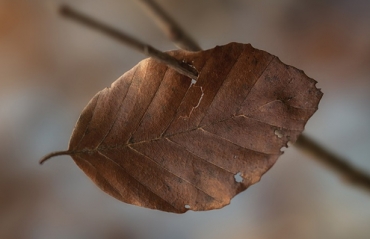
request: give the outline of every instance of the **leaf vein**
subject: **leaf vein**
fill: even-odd
[[[135,177],[127,170],[123,167],[108,156],[99,151],[98,152],[98,153],[107,159],[111,161],[126,172],[127,174],[128,175],[137,182],[144,187],[150,192],[160,198],[164,201],[170,205],[175,209],[178,210],[173,204],[161,196],[156,193],[148,186],[144,184],[140,180]]]
[[[107,132],[104,136],[100,142],[96,147],[97,150],[101,144],[102,144],[109,134],[113,128],[115,124],[118,119],[118,116],[123,104],[123,103],[125,100],[131,87],[133,79],[135,76],[137,69],[138,68],[136,68],[129,86],[125,95],[122,99],[120,103],[120,105],[117,110],[115,117],[110,126],[110,127]]]
[[[238,56],[233,63],[229,71],[226,75],[222,80],[222,82],[219,88],[218,88],[216,93],[213,97],[210,104],[205,111],[205,112],[200,122],[197,126],[201,125],[202,122],[205,117],[208,113],[208,112],[211,107],[214,100],[220,91],[220,90],[223,86],[225,82],[228,78],[228,77],[236,65],[236,64],[240,59],[245,49],[243,48]]]
[[[213,163],[198,155],[190,151],[184,146],[176,142],[171,140],[170,138],[165,138],[169,141],[179,146],[192,155],[212,165],[216,166],[216,167],[221,169],[233,175],[234,175],[234,173],[218,165]]]
[[[145,115],[147,112],[147,111],[152,104],[154,99],[158,92],[160,87],[162,84],[164,80],[163,79],[167,73],[169,68],[167,67],[163,77],[162,76],[162,80],[158,86],[152,98],[151,98],[150,102],[146,108],[140,119],[138,124],[137,125],[135,130],[133,130],[127,142],[131,142],[130,141],[132,137],[136,132],[139,128],[143,120]]]
[[[137,153],[147,158],[152,161],[160,167],[164,169],[164,170],[168,172],[172,175],[186,182],[198,190],[202,192],[208,196],[212,198],[216,201],[218,201],[215,197],[210,195],[202,189],[193,184],[189,181],[174,173],[162,165],[160,164],[156,161],[142,153],[135,149],[129,146],[128,147]]]
[[[98,104],[98,102],[100,98],[100,91],[97,97],[96,103],[93,110],[92,115],[89,121],[81,138],[77,144],[75,148],[76,149],[78,148],[86,134],[92,121],[92,120],[94,117],[96,110],[96,108]]]
[[[272,56],[272,58],[266,66],[264,70],[262,71],[260,75],[256,80],[252,86],[251,86],[249,91],[246,96],[242,102],[239,106],[239,108],[235,111],[239,113],[240,109],[243,104],[248,98],[250,94],[250,93],[254,87],[261,78],[263,74],[270,65],[272,62],[276,57],[274,56]]]
[[[253,149],[248,148],[231,141],[230,140],[216,134],[212,132],[206,130],[202,128],[199,129],[203,130],[208,133],[214,135],[214,136],[226,141],[235,145],[242,148],[255,152],[267,155],[279,155],[281,154],[276,154],[263,152]]]
[[[191,89],[192,84],[190,84],[190,85],[180,102],[180,103],[177,108],[173,118],[172,119],[168,125],[163,131],[160,137],[162,137],[167,131],[175,120],[178,113],[179,109],[181,105],[184,101],[184,100],[188,94],[190,87]],[[198,70],[199,73],[197,82],[201,74],[201,71],[207,63],[214,53],[213,51],[204,63],[202,67]]]

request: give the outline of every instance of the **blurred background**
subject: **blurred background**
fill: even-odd
[[[206,212],[189,212],[179,215],[150,210],[121,203],[100,191],[68,157],[57,157],[40,166],[37,159],[52,151],[66,149],[70,135],[81,111],[93,96],[139,62],[144,56],[98,33],[58,16],[57,11],[59,4],[66,3],[115,27],[123,30],[162,50],[170,50],[174,48],[135,1],[113,0],[99,1],[73,0],[0,0],[0,239],[88,238],[92,239],[105,238],[109,239],[174,238],[180,239],[201,238],[223,239],[244,238],[266,239],[275,238],[292,238],[361,239],[370,238],[370,194],[346,183],[329,170],[294,148],[290,147],[260,182],[234,198],[229,206],[222,209]],[[305,132],[361,169],[370,173],[370,1],[363,0],[188,0],[157,0],[205,49],[231,42],[251,43],[255,47],[276,55],[284,62],[304,70],[307,75],[317,80],[324,94],[317,113],[309,120]]]

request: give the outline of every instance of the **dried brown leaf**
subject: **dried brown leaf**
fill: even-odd
[[[216,209],[227,205],[234,196],[260,180],[261,176],[271,167],[282,153],[280,149],[290,141],[294,142],[303,130],[307,121],[317,109],[322,93],[315,87],[316,81],[308,77],[300,70],[284,64],[276,57],[266,52],[258,50],[247,44],[230,43],[213,49],[194,53],[181,50],[170,52],[174,57],[195,67],[200,72],[196,83],[191,79],[152,59],[145,59],[113,83],[111,87],[103,90],[94,96],[82,113],[72,135],[68,151],[76,163],[103,191],[124,202],[144,207],[178,213],[183,213],[190,209],[195,211]]]

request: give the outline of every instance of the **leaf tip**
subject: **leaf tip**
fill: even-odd
[[[69,155],[72,153],[69,151],[55,151],[57,152],[53,152],[46,155],[42,158],[39,160],[39,164],[41,165],[46,161],[51,158],[57,156],[65,155]]]

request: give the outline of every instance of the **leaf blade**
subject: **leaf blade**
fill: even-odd
[[[71,137],[69,150],[75,162],[101,189],[121,201],[140,206],[172,212],[181,213],[191,210],[208,210],[220,208],[230,203],[231,198],[258,181],[265,172],[271,168],[281,154],[281,147],[286,146],[288,141],[295,141],[304,128],[307,121],[316,110],[323,93],[315,87],[316,82],[297,69],[284,64],[277,58],[266,52],[255,49],[248,44],[230,43],[230,44],[202,52],[193,53],[179,50],[169,53],[178,59],[192,64],[199,71],[199,78],[195,84],[188,78],[151,59],[144,60],[112,84],[111,88],[99,92],[90,102],[83,112]],[[233,177],[240,174],[243,179],[240,183]]]

